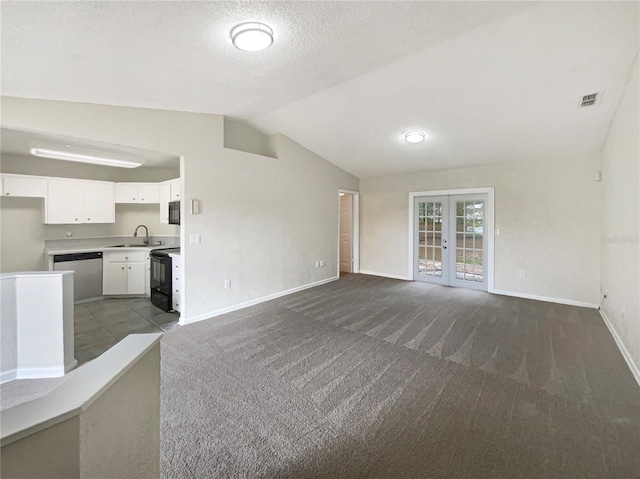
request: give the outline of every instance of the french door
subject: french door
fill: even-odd
[[[485,264],[487,256],[487,241],[485,241],[485,216],[487,201],[487,194],[476,194],[472,195],[455,195],[416,197],[414,207],[414,280],[474,289],[487,290],[487,278]]]

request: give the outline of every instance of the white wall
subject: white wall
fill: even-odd
[[[3,97],[1,106],[3,126],[97,140],[184,156],[183,198],[187,203],[191,198],[200,200],[202,215],[186,215],[181,230],[183,239],[192,234],[201,234],[202,244],[184,244],[185,270],[184,318],[202,317],[211,312],[289,289],[336,276],[338,204],[337,188],[357,190],[358,180],[284,136],[277,137],[278,160],[223,148],[223,116],[213,115]],[[315,269],[315,260],[326,259],[326,268]],[[224,279],[232,279],[232,288],[224,290]]]
[[[0,367],[0,383],[16,378],[34,378],[59,377],[74,367],[77,363],[74,357],[74,318],[73,295],[73,276],[70,272],[0,274],[1,309],[2,319],[0,334],[2,341],[2,353]]]
[[[39,198],[27,198],[7,197],[1,196],[0,201],[0,272],[38,271],[46,269],[45,256],[43,252],[45,235],[43,221],[43,206],[44,200]]]
[[[640,367],[640,313],[639,308],[640,286],[640,256],[639,252],[640,216],[640,150],[639,135],[640,127],[639,72],[638,59],[636,58],[624,93],[612,122],[603,151],[602,173],[603,203],[601,257],[602,281],[607,298],[602,304],[603,310],[634,361],[637,369]]]
[[[598,300],[600,208],[601,187],[593,178],[594,172],[599,169],[599,155],[595,154],[590,157],[570,158],[550,158],[537,162],[503,164],[483,167],[443,170],[360,180],[362,235],[361,270],[404,277],[408,277],[408,192],[481,187],[495,187],[495,227],[502,231],[495,239],[495,289],[499,290],[596,304]],[[520,278],[519,271],[526,270],[526,278]]]
[[[15,278],[5,276],[1,276],[0,281],[0,313],[0,382],[4,382],[15,378],[16,372],[18,365],[18,353],[17,318],[18,312],[16,284]]]
[[[149,335],[130,335],[95,360],[85,364],[63,383],[47,395],[2,411],[2,444],[0,461],[2,478],[40,478],[44,477],[67,478],[159,478],[160,440],[160,334]]]

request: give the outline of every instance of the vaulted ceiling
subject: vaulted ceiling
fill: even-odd
[[[1,86],[3,95],[221,114],[245,120],[266,133],[281,132],[359,178],[412,171],[573,156],[599,152],[639,47],[639,2],[162,2],[158,1],[50,2],[2,2],[2,61]],[[228,32],[235,25],[248,19],[268,23],[274,30],[275,44],[261,52],[246,53],[232,46]],[[416,128],[428,133],[425,142],[411,146],[402,139],[403,132]],[[591,107],[578,108],[582,95],[603,91],[601,102]]]

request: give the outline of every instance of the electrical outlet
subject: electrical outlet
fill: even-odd
[[[495,230],[495,236],[500,236],[501,234],[501,230],[497,228]]]
[[[626,309],[627,308],[623,307],[621,309],[621,319],[625,320]]]
[[[318,261],[315,262],[315,267],[318,268],[319,268],[320,264],[320,262]]]
[[[320,260],[320,267],[325,267],[325,262],[324,260]]]
[[[526,278],[526,270],[520,270],[519,274],[520,278]]]
[[[200,244],[201,242],[201,235],[199,234],[192,234],[194,235],[190,235],[190,244]]]
[[[231,280],[227,279],[228,280],[225,280],[224,284],[224,288],[227,289],[231,288]]]

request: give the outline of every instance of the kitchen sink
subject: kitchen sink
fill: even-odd
[[[120,244],[122,245],[117,245],[109,246],[109,248],[133,248],[138,247],[142,248],[143,247],[147,248],[151,246],[150,245],[138,244],[132,244],[134,245],[128,244]]]

